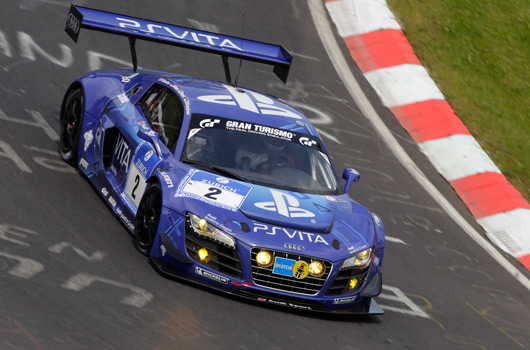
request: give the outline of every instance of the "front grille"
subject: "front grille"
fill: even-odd
[[[267,267],[259,267],[256,261],[256,256],[263,248],[253,248],[251,252],[252,278],[254,284],[260,286],[283,291],[306,295],[314,295],[318,294],[324,285],[332,269],[332,263],[328,261],[323,260],[286,252],[268,250],[273,254],[274,258],[278,257],[298,261],[302,260],[309,264],[314,260],[322,261],[326,267],[326,272],[320,277],[314,277],[309,274],[303,279],[298,279],[294,277],[281,275],[273,273],[273,266]]]
[[[234,277],[241,280],[243,277],[242,267],[239,253],[237,249],[232,249],[207,238],[197,235],[189,225],[187,225],[185,242],[188,255],[191,259],[202,265],[224,274]],[[209,251],[210,259],[208,262],[201,261],[198,256],[198,252],[201,248],[205,248]]]
[[[362,269],[350,269],[340,270],[337,274],[331,285],[328,289],[326,296],[336,296],[355,293],[357,291],[364,285],[368,271],[369,271],[369,267]],[[357,278],[358,282],[353,290],[349,288],[349,283],[352,278]]]

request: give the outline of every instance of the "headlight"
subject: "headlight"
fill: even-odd
[[[261,267],[267,267],[271,266],[273,261],[271,253],[265,250],[261,250],[256,256],[256,260],[257,264]]]
[[[325,265],[321,261],[315,260],[314,260],[310,263],[309,268],[309,273],[314,277],[320,277],[325,274],[326,269]]]
[[[189,212],[188,211],[188,216],[192,227],[194,231],[198,234],[209,238],[217,242],[225,245],[233,249],[236,249],[235,239],[231,236],[218,229],[211,225],[204,219],[197,216]]]
[[[373,248],[368,249],[360,252],[353,256],[353,257],[346,259],[340,269],[343,270],[343,269],[354,268],[364,268],[369,266],[371,261],[372,249]]]

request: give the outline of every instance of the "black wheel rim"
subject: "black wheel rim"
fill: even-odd
[[[81,126],[81,121],[83,110],[83,104],[82,97],[79,95],[73,96],[67,100],[63,113],[61,120],[61,145],[63,152],[67,153],[72,150]]]
[[[161,199],[160,193],[157,190],[147,193],[145,198],[142,201],[138,210],[137,217],[136,234],[136,238],[138,245],[141,250],[145,250],[150,249],[154,241],[160,217]]]

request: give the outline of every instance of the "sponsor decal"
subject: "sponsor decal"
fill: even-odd
[[[218,176],[197,170],[191,170],[185,178],[181,181],[174,197],[186,197],[196,199],[218,207],[233,211],[236,211],[253,188],[248,185],[226,179],[229,183],[219,183],[216,179]]]
[[[273,273],[275,274],[282,275],[290,277],[293,277],[293,268],[296,262],[295,260],[278,257],[276,257],[274,262],[273,269]]]
[[[165,172],[160,172],[160,174],[164,179],[169,188],[172,188],[174,185],[169,175]]]
[[[303,245],[290,243],[284,243],[284,248],[291,250],[297,251],[299,252],[303,252],[305,251],[305,247]]]
[[[115,159],[117,160],[119,165],[125,167],[125,172],[128,172],[128,168],[131,154],[131,150],[129,145],[125,140],[121,134],[120,135],[118,141],[116,145],[115,151],[114,156],[115,154]],[[116,170],[115,175],[117,172]]]
[[[140,159],[137,159],[135,165],[135,166],[143,177],[146,178],[147,176],[148,170],[146,166],[142,163]]]
[[[80,29],[80,22],[78,18],[72,13],[69,13],[68,17],[67,18],[66,26],[76,34],[78,34]]]
[[[76,42],[77,42],[83,16],[75,6],[71,5],[69,15],[68,13],[66,24],[65,26],[65,30],[70,37]]]
[[[121,81],[123,83],[129,83],[131,80],[132,79],[138,75],[139,75],[139,73],[135,73],[129,76],[122,76]]]
[[[287,129],[293,124],[291,122],[284,130],[280,127],[275,127],[254,123],[223,118],[220,117],[215,119],[211,118],[204,119],[196,118],[192,118],[188,135],[188,139],[193,138],[193,142],[203,145],[207,142],[205,138],[199,139],[199,135],[194,136],[204,128],[211,128],[222,129],[244,133],[261,135],[291,142],[299,143],[323,153],[318,137],[292,131],[292,130]]]
[[[96,141],[98,146],[101,146],[101,142],[102,136],[105,130],[103,126],[103,121],[101,118],[99,121],[100,126],[96,129]]]
[[[299,140],[299,142],[303,145],[311,147],[311,146],[316,145],[317,142],[306,137],[301,137]]]
[[[160,247],[162,257],[163,256],[165,255],[167,251],[164,245],[161,245]]]
[[[306,278],[309,273],[309,265],[304,261],[295,261],[295,260],[278,257],[276,257],[274,262],[273,269],[274,274],[282,275],[290,277],[293,277],[297,279],[302,279]]]
[[[269,211],[273,211],[283,216],[288,218],[311,217],[315,217],[315,214],[305,209],[299,207],[300,203],[294,196],[278,191],[271,189],[270,190],[273,197],[274,202],[260,202],[254,203],[255,206],[261,209]]]
[[[293,267],[293,276],[297,279],[304,279],[309,273],[309,265],[304,261],[298,261]]]
[[[202,128],[204,128],[215,127],[213,126],[221,121],[218,119],[203,119],[199,124],[199,126]]]
[[[335,298],[333,302],[333,304],[343,304],[355,302],[354,301],[358,298],[355,296],[351,297],[345,298]]]
[[[92,129],[84,133],[84,151],[85,153],[88,149],[88,148],[92,142],[94,138],[94,136],[92,130]]]
[[[108,194],[108,189],[107,191],[106,187],[104,187],[101,189],[101,193],[104,194],[102,195],[106,197]]]
[[[332,202],[336,202],[337,200],[333,197],[329,195],[326,195],[325,198],[330,201]]]
[[[264,231],[268,235],[284,235],[290,239],[297,239],[301,241],[306,241],[310,243],[321,243],[327,245],[329,245],[322,235],[313,233],[296,230],[290,230],[286,228],[274,226],[269,226],[265,224],[259,223],[254,224],[253,232]]]
[[[218,182],[222,184],[228,184],[229,182],[229,180],[225,178],[221,177],[217,177],[216,180]]]
[[[231,233],[234,231],[218,221],[217,218],[210,214],[207,214],[205,217],[206,220],[214,225],[218,228],[225,231],[225,232],[229,232]]]
[[[227,284],[229,280],[226,278],[222,276],[208,271],[198,267],[195,267],[195,273],[203,277],[225,284]]]
[[[131,28],[142,32],[154,34],[169,35],[179,40],[186,41],[192,41],[196,43],[208,46],[215,46],[242,51],[242,49],[235,44],[229,39],[225,37],[220,37],[210,33],[195,31],[189,28],[183,28],[175,26],[169,26],[161,25],[161,23],[149,23],[148,21],[144,21],[141,23],[135,20],[126,18],[116,17],[118,24],[121,28]]]
[[[230,94],[210,95],[199,96],[198,99],[205,102],[234,106],[238,106],[242,109],[253,112],[258,114],[282,116],[298,119],[302,119],[301,116],[291,111],[276,104],[274,100],[262,94],[255,92],[239,88],[235,89],[234,87],[227,85],[223,85]]]
[[[225,129],[230,130],[259,134],[291,141],[296,135],[290,131],[267,126],[245,122],[236,121],[232,120],[227,120],[225,124]]]
[[[354,254],[361,251],[365,250],[369,248],[367,244],[361,246],[356,248],[357,247],[352,246],[348,248],[348,252],[352,254]]]
[[[84,158],[81,158],[79,162],[79,165],[83,167],[86,170],[88,168],[89,164]]]
[[[117,203],[116,204],[116,200],[112,197],[109,197],[108,200],[112,207],[115,207]]]
[[[280,301],[272,299],[264,298],[260,297],[256,300],[260,301],[265,302],[276,305],[289,307],[301,309],[306,310],[311,310],[311,307],[303,305],[296,304],[289,302]]]
[[[151,158],[154,153],[154,151],[153,150],[149,150],[148,153],[147,151],[144,157],[144,161],[146,161],[146,162]]]
[[[116,209],[116,213],[118,216],[127,227],[132,231],[136,228],[135,227],[134,225],[128,217],[123,213],[122,209],[118,208]],[[110,203],[110,198],[109,201]]]
[[[189,115],[191,112],[190,102],[189,98],[185,98],[183,99],[184,103],[184,106],[186,115]]]

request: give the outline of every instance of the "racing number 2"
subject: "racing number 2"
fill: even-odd
[[[207,190],[211,192],[209,192],[204,195],[204,197],[214,200],[217,200],[218,198],[213,196],[216,196],[222,193],[223,192],[219,189],[215,187],[211,187]],[[134,189],[133,192],[134,194]]]
[[[128,178],[126,185],[125,192],[130,199],[134,204],[135,209],[138,206],[146,187],[146,180],[139,171],[136,166],[132,165],[129,171]]]
[[[134,199],[136,199],[136,195],[135,192],[137,189],[140,183],[140,178],[139,174],[137,174],[134,180],[135,185],[134,186],[131,193],[131,197]]]

